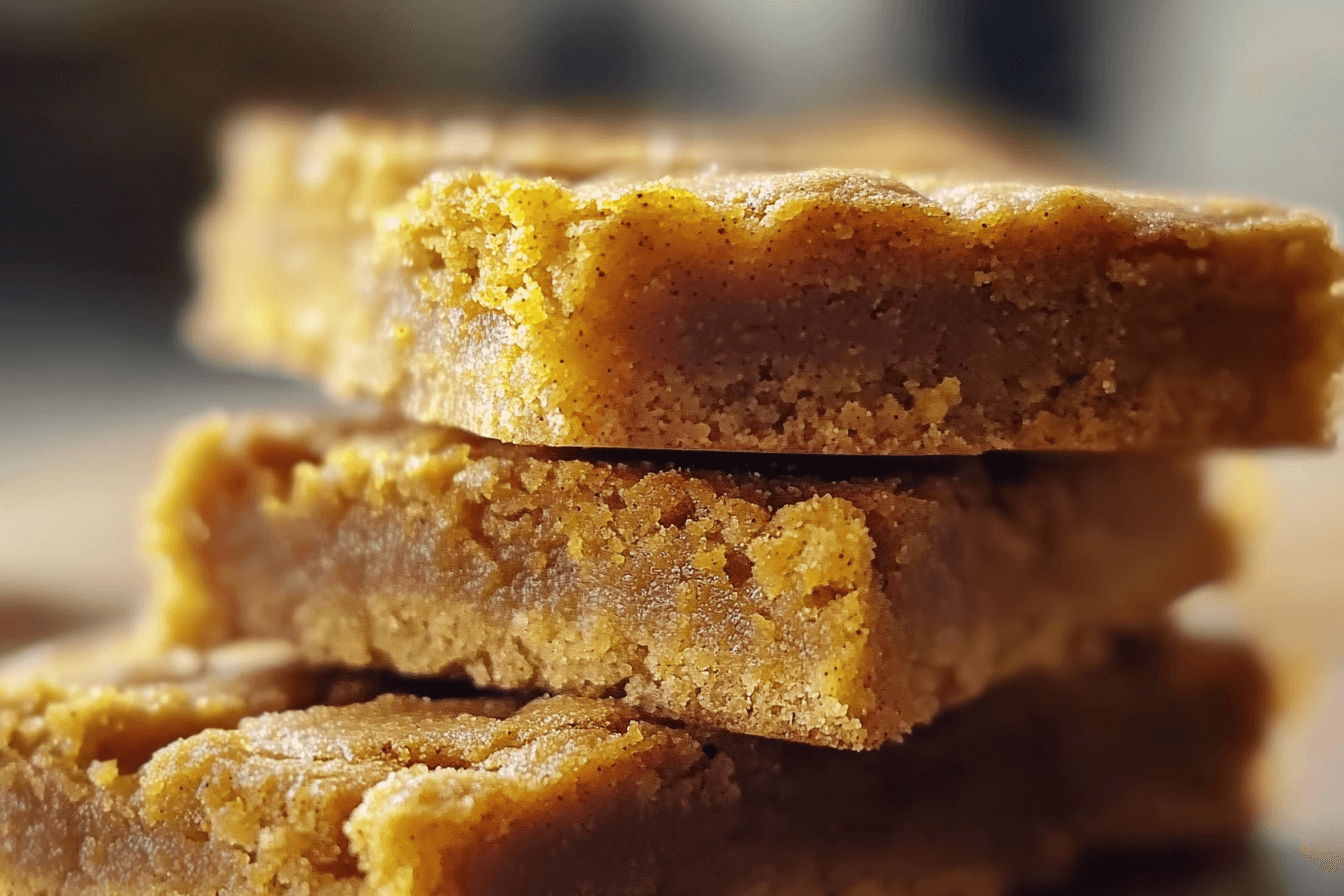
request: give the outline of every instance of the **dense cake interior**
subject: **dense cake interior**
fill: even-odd
[[[571,170],[550,156],[547,143],[486,142],[472,155],[432,130],[299,135],[244,128],[227,160],[224,187],[198,242],[203,285],[188,331],[206,354],[314,378],[336,395],[373,397],[405,416],[528,444],[859,454],[949,454],[1001,449],[1194,449],[1217,446],[1321,445],[1330,441],[1331,378],[1344,358],[1344,306],[1338,286],[1344,267],[1327,223],[1315,216],[1251,202],[1166,198],[1071,186],[1045,187],[915,174],[894,162],[877,170],[823,169],[777,173],[764,163],[728,160],[709,174],[691,162],[714,157],[710,143],[658,166]],[[594,154],[639,155],[643,141],[594,136]]]
[[[1108,630],[1150,627],[1178,595],[1227,571],[1232,556],[1226,531],[1202,503],[1198,471],[1184,459],[998,456],[975,459],[762,458],[736,455],[593,453],[515,447],[437,428],[396,423],[321,422],[299,418],[216,418],[187,431],[168,464],[155,506],[152,542],[161,570],[154,620],[168,643],[211,644],[242,635],[285,638],[314,660],[470,679],[481,685],[620,698],[658,716],[740,732],[852,748],[877,746],[1008,676],[1033,668],[1073,668],[1091,662]]]
[[[665,727],[611,701],[578,698],[433,700],[388,694],[370,699],[355,675],[340,683],[294,666],[272,669],[268,702],[251,697],[261,680],[194,680],[121,686],[26,684],[0,692],[0,882],[19,894],[356,894],[395,896],[591,893],[735,894],[891,892],[1001,893],[1014,884],[1053,882],[1086,850],[1204,842],[1236,836],[1247,822],[1243,773],[1260,731],[1265,686],[1253,661],[1239,650],[1151,637],[1123,643],[1107,668],[1076,679],[1028,677],[947,714],[897,747],[861,754]]]

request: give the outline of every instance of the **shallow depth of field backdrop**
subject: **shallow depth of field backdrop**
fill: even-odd
[[[509,110],[553,106],[589,111],[776,115],[907,102],[945,103],[986,120],[1039,130],[1092,159],[1113,179],[1139,185],[1263,196],[1344,217],[1344,0],[1281,5],[1263,0],[1025,0],[836,0],[801,3],[766,0],[401,0],[394,4],[341,0],[122,0],[11,0],[0,5],[0,651],[70,627],[125,615],[145,590],[136,548],[138,500],[154,469],[161,440],[176,420],[206,407],[290,407],[321,403],[315,393],[295,384],[200,368],[176,343],[175,319],[191,285],[182,232],[212,182],[211,133],[218,116],[237,103],[260,100],[322,106],[386,101],[431,107]],[[1287,893],[1344,893],[1344,874],[1324,871],[1297,850],[1301,841],[1344,842],[1344,457],[1337,453],[1219,460],[1219,479],[1238,482],[1253,547],[1242,579],[1218,597],[1198,596],[1181,609],[1199,623],[1252,630],[1294,682],[1264,775],[1271,799],[1266,857]]]

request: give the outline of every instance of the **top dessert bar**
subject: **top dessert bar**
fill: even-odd
[[[1218,446],[1321,445],[1330,442],[1331,382],[1344,355],[1343,261],[1325,220],[1254,202],[1166,198],[1078,187],[975,182],[961,161],[937,170],[935,149],[904,157],[895,136],[884,151],[847,151],[805,133],[794,150],[732,149],[728,140],[661,144],[617,131],[558,130],[549,141],[482,137],[469,153],[434,129],[312,127],[266,118],[245,120],[227,137],[222,187],[199,235],[200,294],[187,327],[196,346],[209,355],[314,378],[340,397],[372,397],[412,418],[525,444],[856,454],[956,454],[998,449],[1194,449]],[[839,159],[886,168],[793,170]]]

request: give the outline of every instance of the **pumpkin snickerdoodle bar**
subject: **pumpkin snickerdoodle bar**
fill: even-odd
[[[1260,671],[1244,651],[1159,636],[1121,642],[1109,664],[1077,678],[1033,676],[1003,685],[889,748],[862,754],[662,726],[613,701],[569,697],[432,699],[371,689],[361,678],[282,664],[241,675],[215,672],[117,684],[34,682],[0,687],[0,887],[14,896],[222,896],[356,896],[607,894],[939,893],[945,896],[991,896],[1024,884],[1052,884],[1088,852],[1226,841],[1243,833],[1250,818],[1244,776],[1262,727],[1265,690]]]
[[[795,157],[733,154],[729,143],[675,144],[660,158],[628,133],[563,133],[552,142],[449,150],[426,134],[354,133],[332,142],[255,121],[233,133],[220,193],[197,243],[202,285],[187,331],[204,354],[316,379],[335,395],[372,397],[407,416],[511,442],[544,445],[860,454],[972,454],[991,449],[1201,449],[1219,446],[1319,445],[1329,443],[1333,377],[1344,355],[1343,267],[1328,224],[1316,216],[1252,202],[1171,198],[1080,187],[982,183],[969,174],[922,176],[893,140],[885,169],[879,155],[829,164],[869,163],[883,170],[806,168],[842,159],[817,145]]]
[[[1186,459],[1065,455],[897,459],[607,453],[521,447],[406,423],[214,417],[185,431],[166,464],[154,508],[151,541],[159,569],[156,637],[169,643],[212,644],[243,636],[286,638],[312,660],[462,678],[487,686],[618,698],[655,715],[707,727],[853,749],[876,747],[1014,673],[1085,664],[1109,630],[1150,627],[1179,595],[1228,571],[1232,554],[1227,531],[1203,504],[1197,467]]]

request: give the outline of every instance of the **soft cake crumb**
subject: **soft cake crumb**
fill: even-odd
[[[1150,627],[1177,596],[1228,571],[1232,552],[1225,528],[1203,507],[1196,465],[1183,458],[1022,456],[948,459],[739,458],[721,455],[587,453],[511,446],[429,426],[273,418],[214,418],[186,431],[164,469],[150,538],[160,573],[154,618],[165,642],[206,645],[242,636],[285,638],[313,660],[469,679],[482,686],[619,698],[650,713],[708,727],[851,749],[877,747],[1006,677],[1034,668],[1068,669],[1092,661],[1106,631]]]
[[[1266,682],[1241,648],[1205,645],[1160,635],[1120,643],[1109,664],[1076,679],[1028,676],[947,714],[895,748],[858,754],[665,726],[613,701],[569,697],[433,699],[383,690],[413,688],[413,682],[280,663],[233,675],[215,671],[132,684],[73,684],[52,680],[0,687],[0,888],[17,896],[400,896],[660,893],[675,896],[890,893],[989,896],[1060,880],[1080,856],[1096,851],[1222,842],[1242,834],[1250,820],[1244,777],[1262,727]],[[97,667],[76,670],[81,681],[98,677]]]
[[[964,139],[929,153],[930,140],[897,131],[859,153],[842,140],[688,141],[673,157],[650,155],[638,132],[557,124],[532,144],[500,125],[492,147],[462,146],[428,126],[348,121],[333,129],[265,116],[244,119],[228,137],[221,191],[202,228],[197,252],[203,283],[189,323],[190,340],[205,354],[315,379],[338,397],[371,397],[405,416],[516,443],[563,446],[860,454],[971,454],[991,450],[1121,450],[1328,445],[1332,380],[1344,358],[1344,262],[1323,219],[1255,202],[1154,196],[1075,186],[1019,184],[982,148],[984,171],[967,171]],[[325,179],[299,176],[314,154],[330,158]]]

